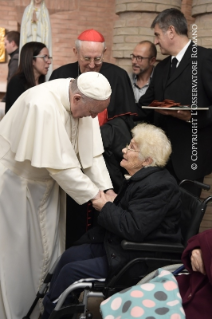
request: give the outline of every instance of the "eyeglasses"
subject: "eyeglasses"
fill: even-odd
[[[131,147],[127,144],[125,148],[126,148],[127,151],[131,151],[140,153],[141,152],[134,149],[130,148]]]
[[[137,62],[142,62],[143,59],[150,59],[153,57],[149,57],[135,56],[134,54],[130,54],[130,56],[131,60],[136,59]]]
[[[50,60],[51,62],[53,58],[47,55],[38,55],[36,56],[32,56],[35,58],[43,58],[44,61],[47,62]]]
[[[83,61],[90,64],[93,60],[94,64],[98,65],[102,63],[103,61],[103,54],[99,57],[90,58],[92,57],[86,57],[80,58],[82,62]]]

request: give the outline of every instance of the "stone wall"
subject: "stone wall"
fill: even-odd
[[[93,28],[101,32],[105,37],[107,48],[107,50],[104,57],[105,61],[115,63],[112,53],[113,31],[114,21],[118,18],[115,12],[115,0],[109,0],[105,1],[101,0],[59,0],[44,0],[49,11],[51,23],[52,31],[53,57],[53,69],[70,62],[76,61],[75,60],[72,49],[74,45],[75,40],[80,33],[86,29]],[[30,0],[8,0],[6,1],[0,0],[0,27],[4,28],[8,31],[15,30],[19,30],[24,9],[30,2]],[[4,63],[0,63],[0,85],[6,85],[6,79],[8,70],[7,65],[8,60]]]
[[[158,13],[165,9],[172,7],[179,9],[181,9],[181,0],[143,0],[116,0],[115,12],[120,17],[116,21],[114,26],[113,49],[113,55],[116,59],[116,63],[121,67],[125,68],[129,72],[131,69],[131,62],[129,56],[133,49],[137,43],[143,40],[149,40],[154,42],[154,36],[153,32],[150,28],[152,22]],[[157,60],[159,61],[163,58],[158,50]]]
[[[197,31],[198,39],[198,45],[204,46],[205,47],[212,48],[212,36],[211,38],[212,30],[212,1],[210,0],[193,0],[192,5],[192,15],[195,19],[195,23],[198,27]]]

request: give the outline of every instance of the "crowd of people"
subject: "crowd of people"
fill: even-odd
[[[5,48],[11,56],[6,97],[6,114],[0,124],[0,319],[20,319],[26,314],[48,270],[58,257],[62,254],[48,293],[44,299],[43,319],[47,319],[55,306],[54,302],[68,285],[83,277],[99,278],[109,276],[121,269],[125,263],[138,256],[138,252],[132,253],[122,250],[121,241],[125,239],[136,242],[148,240],[159,240],[178,243],[181,239],[179,223],[182,211],[178,182],[183,179],[203,181],[204,176],[212,172],[212,91],[210,87],[210,79],[212,75],[212,50],[197,46],[198,54],[193,60],[191,52],[194,44],[188,37],[187,21],[178,9],[167,9],[158,14],[150,26],[154,31],[155,43],[146,40],[137,44],[130,56],[132,63],[132,74],[128,75],[124,69],[103,60],[106,49],[104,35],[93,29],[86,30],[77,37],[73,51],[77,61],[63,66],[53,71],[48,82],[48,74],[51,63],[51,49],[42,38],[36,39],[30,24],[35,24],[39,31],[39,22],[45,26],[44,18],[48,13],[43,0],[32,1],[23,19],[31,33],[26,43],[18,49],[19,33],[12,31],[5,35]],[[210,231],[192,238],[182,258],[191,274],[178,280],[187,318],[194,318],[193,303],[201,293],[199,288],[204,286],[206,318],[210,308],[210,299],[212,295],[210,261],[203,243],[212,235]],[[143,109],[154,101],[171,100],[175,103],[191,106],[193,102],[192,79],[193,62],[198,64],[197,86],[198,108],[209,108],[203,111],[183,110]],[[155,66],[157,54],[156,44],[162,53],[169,56]],[[195,196],[201,195],[198,188],[185,186]],[[32,315],[32,319],[38,319],[41,311],[37,305]],[[87,213],[92,210],[92,224],[88,230]],[[194,126],[198,133],[198,142],[194,143],[192,137]],[[192,157],[193,145],[198,152],[197,158]],[[197,314],[201,313],[201,307],[196,307]],[[195,295],[194,299],[189,297],[190,293]],[[193,282],[198,282],[194,289]]]

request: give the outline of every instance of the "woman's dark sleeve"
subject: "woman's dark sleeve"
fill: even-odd
[[[21,94],[25,92],[25,87],[24,83],[19,77],[15,76],[13,77],[12,77],[8,84],[6,95],[6,102],[5,113],[7,113],[11,107]]]
[[[98,222],[100,226],[122,238],[132,241],[143,242],[148,235],[159,227],[169,211],[174,216],[179,214],[179,208],[178,206],[179,198],[178,194],[173,194],[176,188],[160,187],[154,184],[151,188],[145,187],[142,184],[133,190],[131,198],[126,199],[128,202],[127,207],[116,206],[116,204],[111,202],[107,202],[99,213]],[[172,201],[169,200],[172,196]],[[126,197],[126,192],[124,196]]]

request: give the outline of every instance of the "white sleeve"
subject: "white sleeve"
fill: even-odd
[[[47,168],[48,172],[49,172],[51,177],[58,183],[61,188],[79,204],[81,205],[87,202],[91,199],[95,197],[99,191],[98,187],[91,181],[89,177],[84,174],[83,173],[80,168],[72,168],[61,170],[57,170],[49,168]]]
[[[107,169],[106,166],[104,159],[102,155],[100,155],[93,158],[93,163],[91,167],[82,170],[84,171],[84,172],[93,182],[100,190],[104,190],[108,189],[113,188],[113,186]]]

